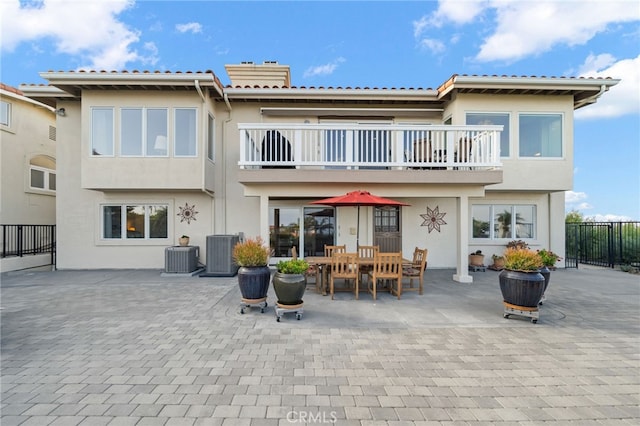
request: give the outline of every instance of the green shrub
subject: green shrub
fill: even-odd
[[[309,264],[305,260],[301,259],[293,259],[289,260],[281,261],[276,265],[278,272],[285,274],[303,274],[309,269]]]
[[[517,271],[530,272],[539,270],[543,265],[541,257],[538,253],[528,249],[507,248],[504,253],[505,263],[505,269]]]
[[[232,256],[237,265],[245,267],[266,266],[268,263],[269,254],[270,252],[269,247],[265,246],[261,237],[257,237],[255,238],[249,238],[242,242],[238,243],[234,246]]]

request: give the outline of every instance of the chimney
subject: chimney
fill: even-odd
[[[265,61],[261,64],[256,64],[252,62],[243,62],[240,64],[231,65],[227,64],[225,68],[230,79],[232,87],[270,87],[291,87],[290,74],[290,69],[288,65],[280,65],[275,61]]]

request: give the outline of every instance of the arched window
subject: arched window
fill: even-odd
[[[46,155],[38,155],[33,157],[32,157],[29,163],[29,184],[30,188],[47,191],[56,191],[56,160]]]

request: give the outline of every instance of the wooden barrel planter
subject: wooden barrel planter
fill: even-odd
[[[504,269],[499,275],[499,282],[504,302],[513,305],[521,307],[536,308],[541,300],[545,287],[545,279],[541,273],[537,271],[529,272],[524,272]]]

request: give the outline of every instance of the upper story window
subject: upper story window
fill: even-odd
[[[120,155],[125,156],[167,156],[167,142],[168,126],[167,109],[145,108],[122,108],[120,111],[121,118],[120,147]]]
[[[92,155],[114,156],[114,108],[92,108],[91,113],[91,139]]]
[[[472,238],[477,239],[489,239],[493,240],[500,239],[529,239],[536,238],[536,210],[535,205],[472,205]]]
[[[562,157],[563,153],[562,122],[562,114],[532,114],[528,113],[519,115],[519,157],[536,157],[557,158]]]
[[[508,113],[466,113],[466,125],[503,125],[503,130],[500,135],[500,157],[509,157],[510,153],[509,147],[510,133],[510,126],[509,128],[510,116]]]
[[[29,166],[29,185],[31,189],[46,191],[55,192],[56,188],[56,165],[55,160],[47,156],[41,155],[31,158]]]
[[[215,147],[215,119],[212,115],[208,115],[207,138],[207,155],[210,160],[214,161]]]
[[[108,107],[92,107],[91,136],[92,155],[111,156],[117,155],[122,156],[163,157],[172,155],[176,157],[192,157],[197,155],[197,110],[193,108],[176,108],[173,112],[173,122],[169,123],[169,108],[121,108],[118,124],[114,122],[114,108]],[[115,151],[116,141],[115,135],[119,136],[119,150]],[[173,134],[169,135],[172,128]]]
[[[5,101],[0,101],[0,124],[4,126],[10,127],[11,121],[11,104]]]

